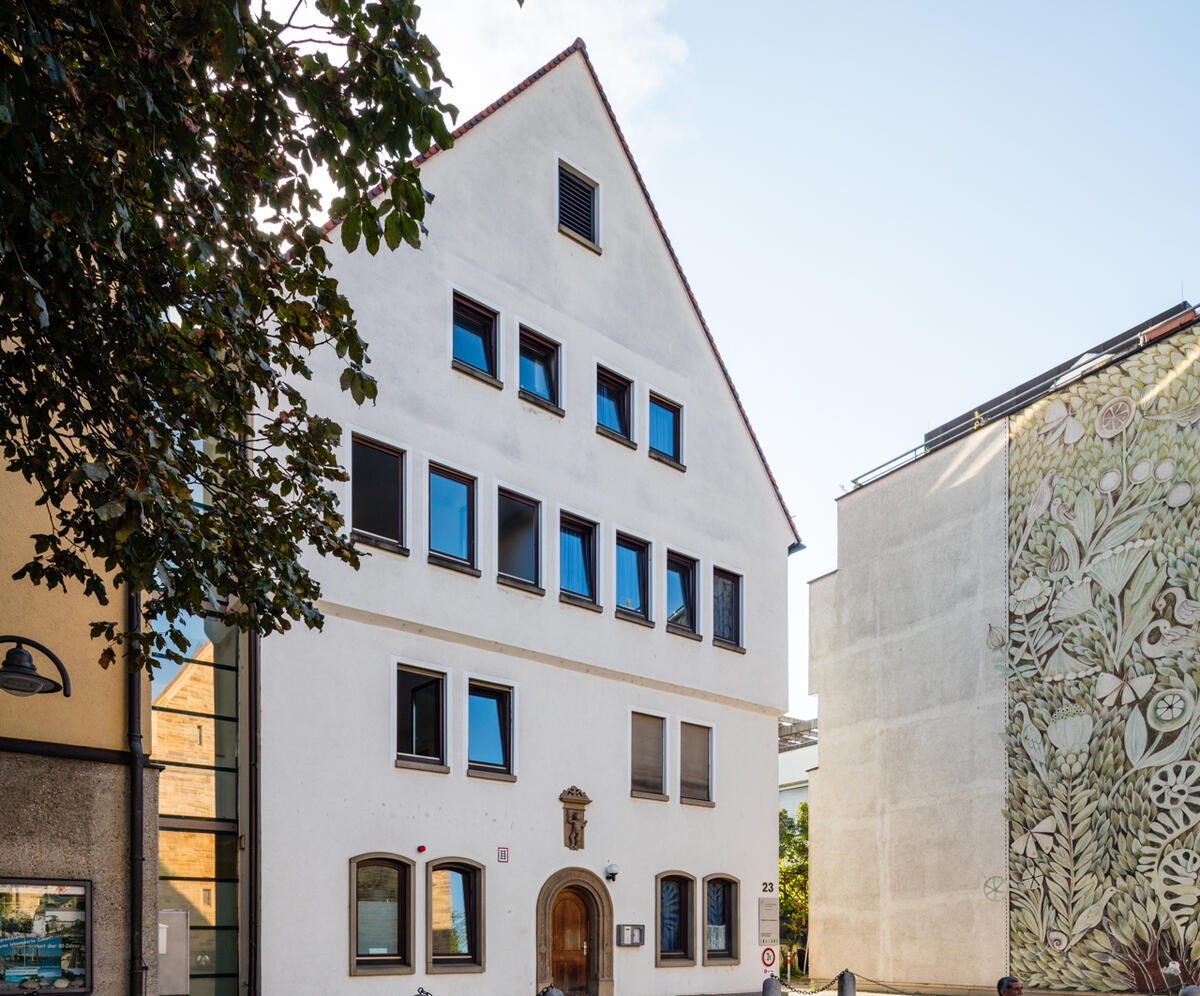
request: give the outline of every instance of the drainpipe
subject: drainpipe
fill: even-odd
[[[130,791],[129,833],[130,842],[129,893],[129,996],[144,996],[146,967],[143,955],[144,912],[144,843],[145,825],[144,802],[144,777],[146,758],[142,748],[142,671],[127,664]],[[138,633],[141,628],[140,593],[132,592],[127,595],[127,634]],[[129,654],[132,659],[136,644],[130,643]]]

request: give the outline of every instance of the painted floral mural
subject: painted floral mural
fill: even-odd
[[[1200,341],[1191,331],[1174,336],[1038,402],[1009,423],[1009,599],[1007,627],[989,626],[986,643],[1004,662],[1009,686],[1009,888],[1011,967],[1030,987],[1153,992],[1200,980],[1200,530]]]

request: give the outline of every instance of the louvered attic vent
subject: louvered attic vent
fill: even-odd
[[[561,163],[559,167],[559,224],[590,243],[596,243],[595,216],[595,205],[596,189],[594,185]]]

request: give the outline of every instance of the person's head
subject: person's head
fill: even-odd
[[[996,986],[999,996],[1023,996],[1023,985],[1018,978],[1011,976],[1006,976],[999,979]],[[1200,996],[1200,991],[1192,994],[1186,994],[1186,996]]]
[[[1200,986],[1194,985],[1186,985],[1180,991],[1179,996],[1200,996]]]

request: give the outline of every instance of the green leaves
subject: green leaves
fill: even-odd
[[[337,504],[339,427],[310,410],[301,387],[311,375],[308,352],[324,343],[341,359],[340,382],[358,404],[375,398],[378,389],[350,305],[330,272],[316,170],[326,170],[339,190],[340,238],[345,249],[418,246],[428,197],[410,158],[430,137],[450,145],[436,49],[417,29],[418,8],[408,0],[326,0],[299,18],[318,25],[298,30],[244,0],[181,4],[166,0],[131,5],[47,0],[0,7],[0,303],[6,347],[0,351],[0,445],[6,469],[22,474],[51,515],[16,578],[83,591],[103,603],[114,585],[154,593],[152,617],[170,622],[227,597],[231,622],[260,633],[321,622],[318,585],[299,560],[304,547],[357,565]],[[144,664],[151,651],[178,655],[177,631],[169,625],[135,643],[134,656]],[[119,642],[130,638],[105,623],[94,635]],[[371,203],[369,192],[391,181],[383,200]]]

